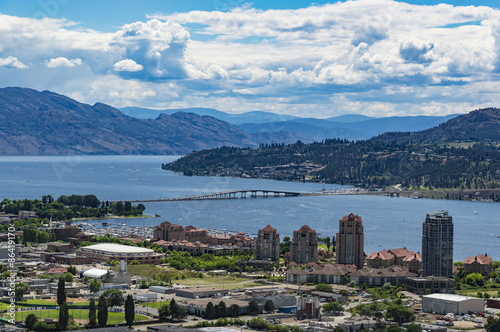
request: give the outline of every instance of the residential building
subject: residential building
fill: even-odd
[[[389,252],[393,254],[395,258],[394,265],[399,265],[403,266],[403,261],[405,258],[414,254],[414,252],[407,250],[406,247],[402,247],[404,248],[392,249],[390,249]]]
[[[453,239],[454,231],[452,217],[449,215],[447,210],[442,210],[437,212],[427,214],[423,223],[422,240],[422,272],[423,276],[434,276],[451,277],[453,266]]]
[[[280,240],[279,235],[275,229],[268,224],[265,228],[258,231],[258,236],[254,239],[253,248],[254,255],[254,259],[259,260],[266,260],[264,259],[273,260],[279,260]]]
[[[317,235],[315,231],[311,229],[308,225],[304,225],[298,230],[293,232],[293,238],[290,247],[290,260],[298,264],[306,264],[310,262],[317,262],[318,258],[318,246]]]
[[[191,226],[184,227],[180,225],[171,224],[170,222],[166,221],[155,227],[153,234],[153,241],[159,241],[185,243],[197,243],[218,246],[224,245],[237,246],[241,248],[251,248],[252,244],[252,239],[246,236],[245,232],[240,232],[236,234],[224,235],[209,235],[205,229],[202,229]]]
[[[288,269],[285,273],[285,278],[288,283],[316,283],[341,284],[350,273],[356,270],[356,265],[346,265],[326,263],[324,264],[314,266],[307,269],[295,268]]]
[[[74,244],[92,240],[92,235],[87,234],[83,233],[81,228],[77,226],[67,226],[69,227],[53,228],[50,230],[54,233],[57,241],[62,241],[69,242]]]
[[[369,287],[378,286],[382,286],[386,283],[390,283],[391,285],[396,286],[402,284],[406,284],[408,277],[416,277],[417,275],[411,272],[406,268],[398,265],[395,265],[382,269],[369,268],[359,269],[349,274],[349,278],[351,282],[352,280],[356,285],[360,285],[365,284]]]
[[[455,287],[455,283],[454,279],[450,278],[442,277],[436,277],[431,276],[427,277],[412,277],[408,278],[407,286],[407,290],[411,292],[416,294],[421,295],[429,293],[447,293],[449,294],[454,293]]]
[[[374,268],[387,267],[394,265],[395,265],[395,255],[389,251],[383,250],[379,252],[373,252],[369,255],[366,258],[366,262],[368,267]]]
[[[492,258],[486,254],[482,255],[479,254],[474,257],[468,257],[464,262],[464,269],[468,274],[473,273],[480,273],[487,277],[491,274],[492,270]]]
[[[339,231],[337,234],[337,264],[354,264],[359,269],[363,268],[364,260],[364,234],[362,220],[358,215],[352,213],[339,220]]]
[[[404,248],[397,249],[384,250],[377,252],[372,253],[366,257],[366,262],[368,267],[377,268],[382,268],[397,265],[403,266],[409,269],[411,272],[419,274],[422,268],[422,258],[420,253],[415,253]]]
[[[409,269],[411,272],[416,273],[420,275],[422,268],[422,256],[418,251],[417,253],[413,253],[413,254],[404,258],[401,265]]]

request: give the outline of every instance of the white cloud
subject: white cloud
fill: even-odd
[[[82,65],[82,60],[79,58],[72,59],[68,59],[64,57],[60,57],[56,58],[53,58],[48,61],[43,62],[47,67],[51,68],[64,67],[69,68]]]
[[[258,10],[247,6],[226,12],[195,11],[168,15],[153,15],[148,21],[127,24],[113,32],[102,32],[86,29],[64,19],[34,19],[0,15],[0,85],[32,83],[38,87],[76,96],[88,102],[98,101],[118,105],[135,105],[153,107],[212,107],[227,111],[271,110],[275,112],[325,116],[350,112],[398,114],[446,113],[463,111],[499,102],[500,86],[496,81],[500,66],[500,11],[486,7],[462,7],[449,5],[423,6],[390,0],[353,0],[292,10]],[[6,68],[22,68],[27,70],[13,72]],[[480,86],[488,81],[488,90]],[[17,54],[22,61],[10,55]]]
[[[114,64],[114,69],[117,71],[124,71],[135,72],[143,70],[143,66],[130,59],[126,59],[118,62]]]
[[[17,69],[25,69],[29,68],[29,67],[20,61],[19,61],[17,57],[9,56],[5,58],[0,58],[0,67],[14,68]]]

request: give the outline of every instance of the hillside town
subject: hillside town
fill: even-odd
[[[249,331],[262,328],[281,331],[397,331],[445,331],[456,328],[496,331],[500,309],[500,263],[487,254],[473,253],[462,262],[453,262],[453,217],[445,210],[423,215],[421,252],[414,252],[404,248],[386,248],[378,252],[366,253],[364,247],[365,234],[362,217],[353,213],[339,219],[338,225],[331,225],[335,236],[322,238],[307,224],[293,231],[293,236],[281,239],[278,230],[269,225],[257,231],[257,236],[253,238],[243,232],[235,233],[178,225],[165,221],[154,227],[88,227],[88,223],[48,223],[33,236],[32,231],[24,226],[38,217],[32,211],[19,211],[18,215],[0,215],[2,224],[7,226],[7,232],[2,234],[0,279],[2,324],[19,330],[85,330],[92,328],[98,331],[196,331],[202,328],[219,326],[230,330]]]

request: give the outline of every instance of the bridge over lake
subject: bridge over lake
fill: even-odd
[[[151,202],[185,201],[194,200],[208,200],[231,199],[259,198],[284,197],[290,197],[306,195],[310,195],[305,193],[285,191],[267,190],[260,190],[250,189],[248,190],[236,190],[220,192],[216,193],[204,194],[174,198],[162,199],[153,199],[133,200],[129,201],[132,203]]]

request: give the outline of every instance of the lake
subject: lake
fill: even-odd
[[[110,222],[123,222],[131,226],[151,226],[167,221],[185,226],[192,225],[203,228],[223,229],[234,232],[242,231],[253,235],[268,224],[277,229],[281,237],[290,236],[305,223],[324,236],[333,236],[338,230],[338,220],[351,212],[362,216],[365,234],[365,251],[368,255],[373,251],[403,247],[413,251],[421,251],[421,241],[422,223],[427,213],[445,209],[452,215],[455,227],[454,248],[454,260],[462,260],[469,256],[485,253],[500,261],[500,224],[499,219],[500,205],[496,203],[383,197],[378,196],[331,195],[327,196],[306,196],[281,198],[164,202],[146,203],[146,214],[152,215],[159,214],[159,218],[117,219]],[[282,182],[277,181],[215,177],[186,177],[161,169],[161,164],[170,162],[179,157],[172,156],[1,156],[0,161],[0,197],[14,199],[28,198],[33,199],[49,194],[55,196],[77,194],[94,194],[102,200],[124,200],[170,198],[240,189],[260,189],[305,192],[312,192],[343,187],[330,184]]]

